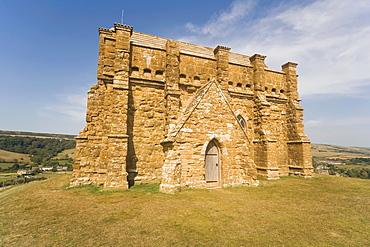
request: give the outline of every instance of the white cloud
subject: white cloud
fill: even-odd
[[[201,26],[197,26],[191,23],[186,25],[191,35],[180,38],[185,41],[213,47],[219,44],[231,47],[234,52],[250,55],[257,53],[267,55],[266,64],[274,69],[280,69],[280,65],[288,61],[299,62],[298,71],[300,75],[300,95],[305,96],[320,94],[349,94],[354,95],[361,94],[361,87],[370,85],[370,50],[368,46],[370,39],[370,5],[368,0],[359,0],[354,2],[349,0],[317,0],[305,5],[290,1],[278,6],[258,6],[257,1],[234,1],[231,7],[220,14],[211,18],[208,22]],[[249,19],[250,14],[257,11],[264,11],[265,16],[253,19]]]
[[[323,123],[322,120],[309,120],[304,123],[307,128],[307,126],[314,127],[319,126]]]
[[[208,35],[212,37],[218,37],[222,36],[224,37],[233,32],[236,31],[233,27],[234,27],[236,23],[241,21],[246,18],[249,12],[253,7],[256,3],[253,1],[247,1],[235,0],[231,5],[229,9],[225,11],[218,15],[214,15],[204,26],[198,27],[193,24],[189,22],[185,26],[188,30],[196,34],[204,35]]]
[[[87,97],[85,92],[84,94],[77,94],[65,95],[63,94],[57,95],[57,99],[61,102],[59,104],[51,106],[45,107],[46,112],[43,113],[53,115],[56,113],[60,113],[64,115],[69,119],[76,122],[83,122],[85,118]]]

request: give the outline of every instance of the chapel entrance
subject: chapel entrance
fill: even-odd
[[[221,187],[220,186],[220,165],[219,149],[217,144],[213,139],[208,145],[206,150],[205,165],[205,179],[207,184],[207,188]]]

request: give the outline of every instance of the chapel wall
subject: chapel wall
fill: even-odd
[[[197,107],[178,134],[175,140],[182,145],[178,149],[181,161],[181,187],[198,188],[207,188],[204,177],[205,171],[205,152],[208,144],[213,138],[219,144],[221,161],[220,162],[222,187],[240,186],[247,184],[251,184],[256,177],[256,173],[252,173],[255,169],[255,165],[251,157],[253,153],[252,149],[249,144],[250,142],[241,128],[238,121],[224,102],[220,101],[220,96],[214,84],[212,86],[207,95]]]
[[[186,107],[194,94],[198,89],[207,83],[210,79],[215,77],[216,75],[215,69],[216,65],[215,59],[186,54],[180,52],[180,62],[179,66],[180,70],[179,81],[179,88],[181,91],[181,96],[180,98],[182,107]]]
[[[164,73],[166,66],[166,54],[164,50],[147,47],[132,45],[131,48],[131,73],[130,78],[138,78],[147,80],[164,81]]]
[[[284,73],[280,71],[271,70],[269,69],[265,69],[265,88],[266,94],[275,97],[286,98],[287,86],[286,77]]]
[[[164,93],[163,89],[137,83],[131,80],[131,93],[132,95],[130,103],[130,114],[128,118],[129,138],[128,162],[127,167],[128,171],[137,171],[135,180],[138,184],[141,181],[159,181],[164,158],[163,155],[163,147],[161,146],[164,136],[165,117],[164,110]]]
[[[229,72],[228,90],[233,91],[240,93],[253,94],[253,69],[250,65],[245,65],[229,64],[228,72]]]

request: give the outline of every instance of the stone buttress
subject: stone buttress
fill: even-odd
[[[127,144],[128,137],[127,132],[127,114],[128,90],[130,58],[130,37],[132,33],[132,27],[124,25],[115,24],[114,29],[109,29],[99,28],[100,41],[99,52],[98,70],[97,74],[98,84],[91,87],[88,93],[88,99],[86,119],[87,125],[77,137],[76,154],[73,177],[71,183],[72,186],[92,184],[101,185],[106,189],[128,189],[126,166]]]

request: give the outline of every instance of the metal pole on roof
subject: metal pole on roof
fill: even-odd
[[[124,9],[122,9],[121,23],[122,25],[124,22]]]

